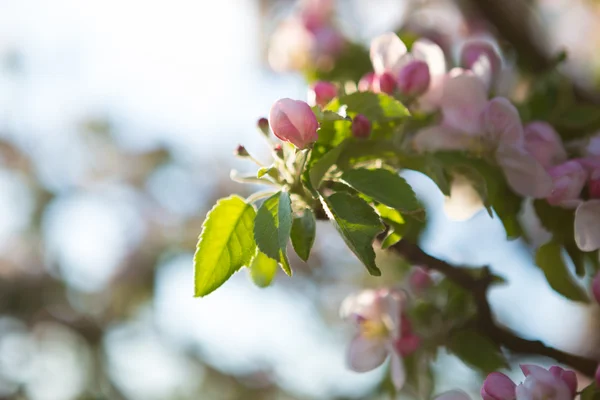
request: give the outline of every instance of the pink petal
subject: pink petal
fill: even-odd
[[[347,362],[350,369],[357,372],[366,372],[374,369],[383,364],[388,354],[385,342],[380,340],[371,340],[359,335],[357,335],[351,342],[348,349]]]
[[[575,229],[575,240],[579,248],[583,251],[592,251],[600,249],[600,199],[595,199],[584,202],[576,209],[574,225]]]
[[[317,136],[318,122],[314,113],[308,104],[302,101],[285,98],[275,102],[270,111],[269,118],[269,123],[274,134],[281,140],[290,142],[300,149],[306,148],[311,143],[317,140]]]
[[[391,356],[390,366],[391,378],[393,383],[396,389],[399,390],[403,387],[406,381],[406,373],[403,362],[399,355],[392,351]]]
[[[567,385],[571,391],[572,395],[575,396],[577,389],[578,384],[577,383],[577,377],[574,371],[564,369],[558,366],[552,366],[549,370],[554,376],[559,378],[563,380]]]
[[[536,374],[543,374],[548,371],[543,368],[536,365],[530,364],[521,364],[520,367],[523,373],[526,377],[533,373]]]
[[[413,334],[413,335],[404,336],[395,342],[394,346],[396,350],[401,356],[405,357],[415,352],[419,348],[421,341],[419,337]]]
[[[435,400],[471,400],[469,396],[469,395],[462,391],[458,390],[454,390],[443,393],[435,398]]]
[[[429,72],[431,76],[440,76],[446,73],[446,59],[443,50],[435,43],[427,39],[419,39],[412,44],[411,52],[415,59],[425,61],[429,68]]]
[[[441,102],[441,106],[443,115],[443,124],[471,135],[480,135],[483,133],[480,121],[481,114],[487,102],[487,96],[485,88],[483,84],[477,77],[472,74],[466,73],[462,73],[445,81]]]
[[[372,40],[370,48],[370,56],[374,70],[377,75],[381,75],[385,72],[395,72],[400,66],[400,62],[407,52],[407,48],[400,38],[394,32],[390,32],[379,36]]]
[[[501,97],[496,97],[488,102],[482,114],[482,121],[485,132],[493,143],[502,143],[515,146],[523,144],[523,130],[520,117],[517,109],[508,99]]]
[[[515,394],[516,384],[504,374],[497,372],[493,372],[487,376],[482,386],[481,393],[484,400],[514,400],[516,395]]]
[[[522,148],[513,146],[501,145],[496,152],[496,158],[499,164],[502,168],[505,176],[511,188],[519,195],[536,198],[545,198],[550,194],[553,188],[553,182],[552,178],[540,163]]]
[[[381,308],[379,304],[379,296],[376,290],[364,290],[346,297],[342,303],[340,309],[340,317],[343,319],[355,318],[355,316],[360,316],[361,319],[379,319],[381,315]]]

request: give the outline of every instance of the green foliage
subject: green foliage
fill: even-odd
[[[372,70],[372,66],[369,57],[369,51],[361,45],[355,43],[347,42],[341,54],[337,56],[332,68],[316,68],[307,72],[306,77],[309,82],[318,80],[335,81],[342,81],[347,80],[354,81],[358,81],[363,75]]]
[[[339,97],[339,103],[347,106],[347,112],[351,114],[362,114],[372,121],[383,121],[403,119],[411,115],[408,109],[400,102],[388,95],[381,93],[377,94],[370,92],[353,92],[355,93]]]
[[[262,288],[266,287],[270,285],[273,279],[276,274],[278,262],[277,261],[269,257],[257,249],[256,254],[253,259],[249,267],[251,279],[257,286]]]
[[[378,204],[376,209],[382,219],[388,227],[388,232],[381,244],[382,249],[388,248],[401,240],[406,229],[405,220],[398,211],[382,204]]]
[[[302,260],[307,261],[309,257],[316,235],[316,222],[314,214],[311,209],[307,208],[303,212],[301,216],[294,218],[291,231],[291,238],[294,249],[298,255]]]
[[[413,190],[406,180],[397,174],[385,169],[371,169],[361,168],[347,171],[342,175],[341,180],[360,192],[389,207],[410,213],[422,210]]]
[[[557,292],[571,300],[581,302],[590,302],[583,288],[574,281],[565,264],[561,253],[561,249],[558,243],[552,241],[538,248],[535,259],[537,265],[543,272],[550,286]]]
[[[255,212],[254,208],[237,195],[220,200],[207,215],[202,228],[194,258],[195,286],[195,296],[205,296],[219,287],[235,272],[243,266],[248,265],[254,255],[256,246],[252,232],[254,224]]]
[[[600,387],[599,389],[596,383],[592,383],[586,387],[581,391],[580,400],[600,400]]]
[[[381,272],[375,263],[375,254],[372,244],[375,238],[384,228],[379,217],[375,212],[372,207],[363,200],[358,197],[342,192],[338,192],[326,198],[321,197],[322,204],[328,216],[335,224],[338,231],[348,246],[352,251],[363,263],[371,275],[380,276]]]
[[[501,352],[498,345],[486,337],[472,330],[461,330],[453,334],[448,345],[448,349],[465,363],[478,370],[484,374],[488,374],[499,369],[508,367],[507,362]]]
[[[318,197],[317,191],[323,178],[333,165],[335,165],[341,153],[344,149],[346,141],[330,150],[323,146],[316,147],[312,150],[303,174],[302,180],[306,188],[312,193],[314,197]]]
[[[292,224],[292,211],[289,193],[283,191],[277,193],[269,198],[262,204],[257,213],[254,225],[254,238],[259,249],[267,256],[281,263],[283,269],[290,277],[292,273],[288,260],[286,247],[290,236]]]

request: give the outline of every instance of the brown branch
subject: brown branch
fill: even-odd
[[[489,271],[480,278],[476,278],[470,274],[424,252],[418,245],[403,239],[389,248],[413,264],[421,265],[433,270],[440,272],[456,284],[472,293],[477,306],[476,327],[484,334],[495,342],[516,353],[541,355],[552,358],[562,364],[567,365],[591,377],[595,372],[598,362],[584,357],[564,352],[546,345],[540,341],[534,341],[521,338],[506,328],[499,326],[495,321],[487,297],[487,293],[492,277]]]

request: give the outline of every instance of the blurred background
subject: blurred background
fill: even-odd
[[[244,269],[208,298],[194,299],[192,258],[203,217],[217,198],[236,192],[248,196],[254,189],[230,181],[229,170],[252,171],[252,166],[231,156],[239,142],[268,165],[271,151],[256,130],[256,119],[266,116],[272,103],[280,97],[306,99],[306,79],[293,69],[307,57],[289,52],[308,42],[280,33],[300,7],[292,0],[51,0],[0,0],[0,399],[66,400],[71,399],[359,399],[386,398],[377,391],[384,368],[362,375],[347,371],[344,362],[345,347],[353,333],[337,319],[338,306],[345,296],[360,288],[394,284],[400,277],[397,260],[381,255],[380,262],[386,266],[383,280],[371,279],[328,224],[318,225],[318,239],[308,265],[294,258],[294,279],[280,273],[271,288],[255,288]],[[452,43],[477,31],[488,31],[508,44],[507,63],[524,58],[533,73],[565,48],[570,56],[562,68],[590,98],[598,88],[600,65],[600,4],[592,0],[487,1],[337,0],[331,24],[348,41],[365,47],[376,34],[401,29],[435,38],[452,55]],[[492,291],[490,298],[500,321],[527,337],[540,338],[561,349],[598,356],[598,310],[571,303],[553,292],[531,261],[531,251],[520,241],[507,242],[501,223],[481,212],[467,222],[451,222],[443,212],[444,198],[431,181],[415,173],[406,173],[428,208],[429,224],[422,238],[425,251],[459,264],[488,265],[511,282]],[[437,392],[459,387],[477,394],[481,379],[464,364],[441,350],[434,366]],[[499,6],[505,11],[505,20],[492,20]],[[325,34],[315,43],[337,43]]]

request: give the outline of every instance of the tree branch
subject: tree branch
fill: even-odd
[[[489,272],[480,278],[475,278],[470,274],[424,252],[418,245],[403,239],[389,248],[412,264],[421,265],[433,270],[440,272],[456,284],[472,293],[477,307],[476,325],[479,330],[495,342],[516,353],[541,355],[552,358],[562,364],[568,365],[589,376],[593,376],[599,361],[564,352],[546,345],[540,341],[534,341],[521,338],[506,328],[499,326],[495,321],[487,297],[487,292],[493,278]]]

